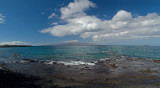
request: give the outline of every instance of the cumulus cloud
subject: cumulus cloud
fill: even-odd
[[[4,18],[6,17],[1,14],[0,15],[0,24],[4,23],[5,22]]]
[[[78,40],[70,40],[66,41],[61,41],[64,43],[76,43],[80,41]]]
[[[62,19],[76,17],[87,15],[86,14],[84,11],[91,7],[95,7],[96,5],[93,3],[87,0],[74,0],[74,2],[69,3],[69,5],[65,7],[63,7],[59,10],[61,10],[61,17]]]
[[[53,26],[42,30],[41,33],[50,33],[51,35],[60,37],[61,36],[74,35],[78,35],[83,38],[91,38],[95,41],[99,41],[118,40],[132,39],[151,38],[160,37],[160,16],[156,13],[149,13],[145,16],[137,16],[135,19],[132,15],[131,12],[126,12],[128,11],[122,10],[118,11],[117,14],[114,15],[112,19],[109,20],[101,19],[93,15],[88,15],[84,12],[90,8],[96,7],[96,5],[92,2],[88,0],[74,0],[74,2],[69,3],[69,5],[60,9],[61,13],[60,19],[65,21],[67,23],[62,25],[58,24]]]
[[[50,25],[58,25],[58,23],[56,22],[54,22]]]
[[[0,42],[0,45],[27,45],[28,43],[20,41],[14,41],[10,42]]]
[[[53,13],[47,18],[49,19],[53,19],[53,17],[57,14]]]

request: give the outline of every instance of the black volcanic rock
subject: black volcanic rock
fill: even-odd
[[[0,68],[0,88],[41,88],[38,84],[37,86],[35,82],[39,80],[40,79],[32,76],[26,76],[22,74],[19,74],[14,72],[2,70]]]

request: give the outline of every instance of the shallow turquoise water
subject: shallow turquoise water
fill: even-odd
[[[45,60],[62,61],[66,62],[73,61],[82,61],[86,62],[95,61],[102,59],[104,59],[110,57],[126,56],[131,57],[145,58],[152,59],[160,59],[160,47],[158,46],[109,46],[105,45],[107,46],[43,46],[25,47],[16,47],[4,48],[0,48],[0,59],[1,61],[15,60],[14,55],[14,53],[19,53],[21,57],[17,58],[16,57],[16,61],[18,58],[19,60],[24,59],[28,59]]]

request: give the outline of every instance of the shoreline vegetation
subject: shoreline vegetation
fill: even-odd
[[[20,76],[21,73],[25,77],[27,77],[26,80],[30,80],[30,77],[38,77],[38,80],[33,79],[32,83],[24,82],[25,83],[22,88],[37,88],[38,85],[38,88],[159,88],[160,84],[160,60],[153,59],[137,58],[132,58],[123,56],[119,57],[109,58],[105,60],[100,60],[96,62],[91,62],[95,64],[95,65],[82,64],[78,65],[66,65],[63,63],[59,63],[52,61],[42,61],[26,59],[12,63],[0,63],[0,66],[2,70],[0,70],[0,76],[4,73],[2,78],[6,77],[5,80],[10,80],[10,75],[12,75],[13,79],[15,78],[14,82],[18,81],[15,77]],[[6,86],[8,85],[4,83],[4,84],[0,84]],[[14,75],[10,74],[10,72],[15,74]],[[3,82],[4,79],[0,79]],[[19,84],[23,84],[23,82]],[[14,86],[18,88],[16,85]],[[33,87],[30,85],[34,85]]]
[[[2,47],[31,47],[33,45],[0,45],[0,49]]]

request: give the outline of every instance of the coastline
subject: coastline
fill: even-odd
[[[114,58],[109,58],[105,60],[101,60],[94,63],[95,65],[84,64],[74,65],[65,65],[64,63],[50,62],[51,64],[46,64],[50,61],[41,61],[31,60],[26,59],[22,61],[18,61],[14,63],[5,63],[1,64],[1,68],[4,70],[9,70],[13,72],[20,73],[25,75],[29,75],[37,77],[42,78],[41,81],[44,83],[39,86],[42,86],[45,88],[61,87],[62,88],[68,87],[75,88],[91,88],[89,87],[96,88],[135,88],[134,85],[137,88],[143,86],[143,88],[148,88],[149,85],[153,88],[159,88],[160,84],[160,60],[152,60],[141,58],[118,57]],[[47,86],[44,87],[45,83]]]
[[[32,45],[0,45],[0,48],[11,47],[32,47]]]

